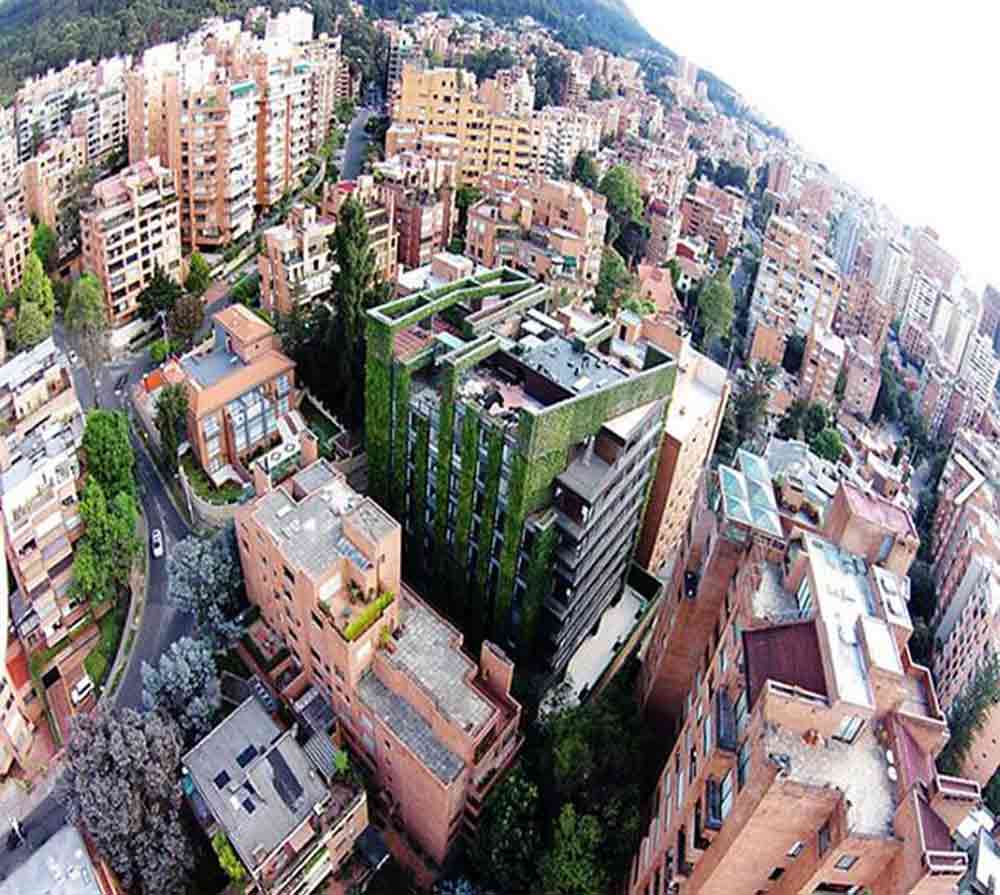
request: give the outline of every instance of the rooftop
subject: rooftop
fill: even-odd
[[[74,827],[67,825],[60,829],[41,845],[34,848],[27,860],[13,871],[0,885],[0,895],[79,895],[103,895],[103,891],[97,880],[94,867],[81,835]]]
[[[293,730],[282,731],[255,698],[251,696],[183,757],[183,765],[216,819],[248,868],[257,868],[292,833],[314,815],[314,808],[326,802],[332,792],[309,756],[295,740]]]
[[[214,319],[224,328],[242,342],[248,342],[267,337],[275,332],[272,327],[244,305],[238,303],[234,303],[214,315]]]
[[[28,351],[18,353],[0,367],[0,390],[15,388],[28,379],[42,372],[54,363],[60,362],[65,366],[65,358],[55,345],[54,340],[50,336]]]
[[[82,442],[84,426],[83,414],[77,409],[65,419],[50,419],[27,436],[9,444],[11,465],[6,471],[0,474],[0,495],[8,494],[28,479],[34,471],[51,462],[63,459],[70,453],[74,454]]]
[[[761,458],[741,449],[737,454],[739,470],[726,466],[719,466],[719,483],[722,496],[724,513],[729,520],[748,526],[773,538],[782,538],[783,534],[769,469],[766,462]]]

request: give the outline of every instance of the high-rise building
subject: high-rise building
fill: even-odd
[[[703,178],[695,186],[694,192],[685,195],[680,204],[680,212],[682,220],[681,235],[687,237],[699,237],[707,243],[709,250],[720,260],[726,257],[733,248],[738,245],[742,229],[746,202],[741,190],[732,186],[721,188]]]
[[[177,194],[171,173],[154,158],[130,166],[118,174],[101,181],[94,186],[89,201],[81,211],[81,242],[84,268],[95,274],[100,281],[107,308],[108,320],[114,328],[133,322],[138,312],[138,297],[152,279],[158,266],[176,281],[181,279],[181,249]]]
[[[800,384],[799,397],[806,401],[823,403],[831,409],[837,404],[835,394],[837,380],[843,366],[846,350],[844,340],[819,323],[814,323],[807,336],[800,373]]]
[[[940,284],[914,268],[903,300],[900,332],[900,344],[904,350],[915,356],[926,356],[930,342],[931,325],[940,296]]]
[[[394,283],[396,276],[399,235],[395,225],[395,194],[382,182],[369,175],[362,175],[352,181],[342,181],[324,184],[322,203],[322,213],[336,223],[342,205],[349,198],[359,203],[363,208],[368,231],[369,247],[375,256],[377,269],[385,282]]]
[[[875,351],[871,341],[863,336],[857,336],[847,340],[845,359],[845,388],[842,405],[846,410],[868,420],[874,409],[881,383],[881,368],[879,355]]]
[[[23,166],[26,208],[28,213],[63,236],[66,222],[60,219],[60,211],[66,199],[73,194],[78,176],[82,173],[87,163],[85,137],[70,136],[67,131],[61,136],[47,141]]]
[[[892,303],[897,309],[901,309],[905,297],[904,292],[908,280],[911,261],[909,250],[902,244],[887,238],[882,238],[877,243],[873,254],[871,278],[880,297]]]
[[[861,216],[853,206],[849,206],[843,212],[837,222],[835,233],[834,258],[843,276],[848,277],[852,274],[861,231]]]
[[[968,338],[959,370],[959,378],[971,386],[975,398],[976,408],[972,413],[972,417],[967,424],[975,427],[986,410],[993,403],[993,395],[1000,370],[1000,360],[993,349],[993,341],[989,336],[976,333]]]
[[[367,422],[369,484],[374,496],[405,523],[408,565],[421,580],[433,580],[444,602],[474,630],[485,630],[552,671],[561,671],[622,588],[639,529],[676,367],[669,357],[650,343],[616,344],[612,322],[595,321],[578,333],[544,313],[551,291],[524,275],[503,268],[403,298],[369,311],[366,406],[379,409]]]
[[[798,531],[784,543],[754,545],[726,581],[726,600],[715,621],[715,636],[702,644],[676,739],[664,765],[650,808],[648,825],[625,884],[630,895],[740,891],[847,892],[857,886],[894,895],[951,892],[967,868],[966,854],[952,845],[950,833],[981,799],[976,782],[939,773],[933,762],[949,735],[929,671],[913,661],[906,643],[913,629],[906,607],[908,580],[900,573],[881,568],[815,534]],[[747,498],[746,483],[735,470],[721,468],[722,504],[730,518]]]
[[[1000,289],[989,283],[985,288],[982,299],[982,312],[979,322],[979,332],[993,338],[995,348],[998,343],[998,328],[1000,328]]]
[[[334,262],[329,243],[336,225],[334,220],[318,213],[313,206],[301,203],[291,209],[286,221],[264,231],[262,235],[262,250],[257,256],[257,267],[260,275],[261,305],[269,314],[288,315],[294,306],[306,304],[331,291]]]
[[[841,300],[834,319],[833,329],[839,335],[845,338],[862,335],[870,340],[876,355],[880,357],[887,337],[890,325],[894,318],[894,308],[891,302],[884,298],[870,280],[855,278],[845,279],[841,295]]]
[[[661,266],[674,257],[681,232],[681,217],[679,209],[672,209],[668,203],[659,199],[655,199],[648,204],[645,215],[650,228],[650,235],[646,247],[646,257],[650,264]]]
[[[9,296],[20,286],[24,271],[24,265],[31,248],[33,228],[28,215],[0,204],[0,285]]]
[[[520,706],[510,695],[514,665],[488,640],[482,644],[478,665],[462,651],[462,636],[418,597],[401,578],[401,525],[370,499],[357,494],[326,460],[315,460],[237,512],[236,530],[248,596],[261,609],[261,617],[292,653],[298,673],[288,678],[300,691],[304,680],[335,713],[341,732],[380,790],[377,806],[381,823],[405,829],[410,846],[395,836],[397,856],[416,869],[422,882],[431,882],[460,838],[474,832],[484,800],[520,748]]]

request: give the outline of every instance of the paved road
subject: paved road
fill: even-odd
[[[364,152],[368,142],[368,137],[364,129],[368,120],[374,113],[366,107],[362,107],[356,113],[351,122],[345,142],[343,167],[341,173],[341,178],[345,180],[351,180],[357,177],[361,172],[364,159]]]

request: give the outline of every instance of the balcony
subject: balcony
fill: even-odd
[[[718,748],[735,755],[738,749],[737,734],[737,728],[734,704],[725,690],[719,690],[716,695],[714,711],[716,740]]]

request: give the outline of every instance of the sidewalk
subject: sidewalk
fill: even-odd
[[[54,790],[61,775],[62,764],[60,751],[48,767],[48,773],[35,784],[27,784],[22,780],[11,777],[0,784],[0,826],[8,829],[11,816],[23,822]]]

